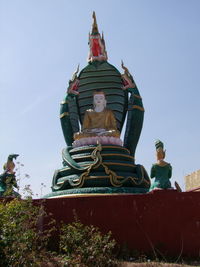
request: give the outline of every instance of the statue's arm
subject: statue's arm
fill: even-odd
[[[150,176],[152,178],[154,178],[156,174],[155,165],[153,165],[151,169]]]
[[[169,167],[168,178],[171,178],[172,176],[172,167],[169,163]]]
[[[113,112],[111,111],[113,110],[109,110],[109,115],[108,113],[106,124],[106,128],[109,130],[117,130],[117,124],[116,119]]]
[[[89,115],[89,113],[90,112],[86,111],[83,122],[82,130],[84,131],[84,130],[92,128],[91,127],[91,125],[90,120],[91,122]]]

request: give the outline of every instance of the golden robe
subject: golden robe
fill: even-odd
[[[101,112],[97,112],[92,109],[90,109],[86,111],[83,122],[82,132],[75,133],[74,135],[74,139],[76,140],[82,138],[96,136],[98,136],[98,129],[105,129],[105,133],[101,134],[101,136],[105,135],[108,136],[119,137],[120,133],[117,129],[117,125],[115,117],[112,110],[108,109],[105,109]],[[91,132],[92,129],[94,129],[94,132]],[[95,134],[95,129],[97,129],[97,131]]]

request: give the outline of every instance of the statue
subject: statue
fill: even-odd
[[[144,111],[142,99],[138,89],[132,76],[123,63],[121,64],[125,74],[121,74],[118,69],[107,61],[107,55],[104,37],[99,34],[95,13],[93,13],[93,21],[92,30],[89,36],[89,53],[88,64],[79,73],[79,67],[69,82],[67,93],[64,99],[61,103],[60,114],[60,119],[64,137],[67,145],[62,152],[62,162],[63,166],[55,171],[52,183],[52,192],[45,197],[51,197],[72,194],[98,193],[102,194],[109,193],[145,193],[149,191],[150,181],[148,174],[143,166],[135,163],[135,152],[142,128],[143,124]],[[119,136],[124,126],[125,134],[123,143]]]
[[[14,170],[15,166],[13,159],[15,159],[20,155],[16,154],[12,154],[10,155],[9,155],[6,163],[5,163],[3,167],[4,171],[0,176],[0,196],[19,196],[19,194],[13,190],[13,186],[14,187],[18,189],[18,187]]]
[[[120,133],[117,128],[117,125],[115,117],[111,109],[106,108],[106,102],[105,93],[101,90],[93,92],[93,102],[94,108],[86,110],[84,117],[82,131],[74,134],[74,141],[73,146],[76,147],[83,145],[92,144],[96,145],[97,141],[102,144],[115,144],[122,145],[122,141],[120,139]]]
[[[172,166],[168,163],[164,161],[165,156],[164,145],[160,140],[157,140],[155,143],[157,159],[157,163],[153,164],[151,171],[150,177],[153,178],[155,177],[155,179],[150,188],[150,191],[154,189],[172,189],[170,179],[172,175]]]

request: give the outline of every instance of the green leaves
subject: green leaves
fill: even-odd
[[[45,249],[47,245],[49,236],[49,230],[39,234],[39,230],[37,227],[38,222],[41,217],[45,215],[44,211],[41,210],[41,206],[34,206],[31,199],[25,200],[20,200],[16,198],[11,201],[5,201],[0,203],[0,266],[41,266],[37,264],[41,259],[45,260],[46,256]]]
[[[68,266],[75,266],[75,264],[82,264],[86,266],[114,266],[115,264],[113,251],[116,245],[115,240],[111,238],[111,232],[104,235],[100,232],[98,228],[91,225],[87,226],[83,225],[80,221],[76,220],[76,221],[70,224],[64,225],[63,223],[60,234],[60,252],[65,255],[64,257],[67,262]]]

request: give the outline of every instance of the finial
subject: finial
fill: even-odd
[[[95,12],[93,12],[93,20],[92,31],[89,35],[89,44],[90,50],[88,58],[88,62],[99,61],[106,61],[108,57],[107,58],[107,53],[106,51],[104,38],[103,33],[101,38],[101,36],[98,30],[98,29]]]
[[[121,66],[124,70],[125,74],[127,74],[129,77],[130,73],[127,67],[124,66],[124,63],[122,59],[121,61]]]
[[[102,39],[101,37],[102,41],[104,41],[104,34],[102,30]]]
[[[104,49],[107,57],[106,47],[104,38],[104,34],[102,30],[102,32],[101,41],[104,47]]]
[[[77,70],[73,73],[71,81],[74,81],[77,77],[77,75],[79,71],[79,67],[80,63],[79,65],[78,63]]]
[[[134,87],[136,86],[134,83],[133,77],[132,76],[127,67],[124,66],[124,63],[122,59],[121,61],[121,66],[124,70],[124,74],[121,76],[125,76],[123,77],[127,76],[127,77],[130,81],[129,82],[127,81],[129,83],[131,82],[132,84],[128,84]]]
[[[93,19],[92,32],[92,34],[98,34],[99,33],[98,29],[98,25],[97,24],[95,11],[93,11],[93,16],[92,14]]]

